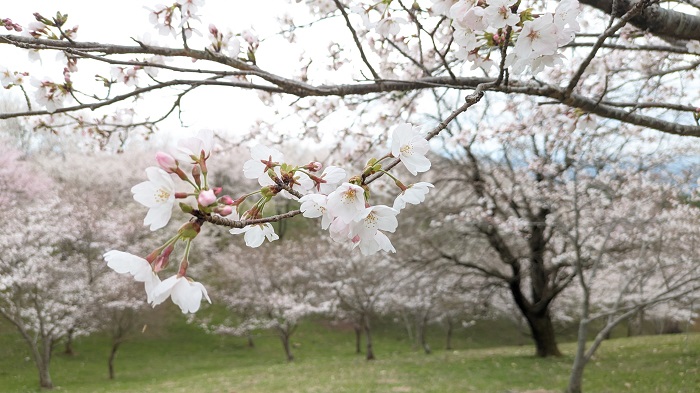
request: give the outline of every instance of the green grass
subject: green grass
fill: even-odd
[[[562,344],[563,358],[541,359],[533,357],[533,349],[528,341],[501,322],[487,323],[456,333],[453,351],[442,350],[443,338],[438,328],[434,328],[431,343],[435,352],[430,355],[414,350],[403,332],[390,323],[378,323],[375,338],[375,350],[378,360],[369,363],[354,353],[354,336],[352,330],[335,327],[321,321],[310,321],[303,324],[293,338],[295,362],[287,364],[278,338],[263,332],[255,338],[256,348],[248,348],[245,339],[206,335],[196,327],[185,324],[175,310],[168,310],[173,321],[160,328],[151,328],[123,345],[116,359],[116,380],[107,379],[108,338],[101,336],[92,336],[76,341],[74,357],[63,355],[59,346],[52,365],[52,376],[57,389],[63,392],[289,392],[489,392],[562,391],[566,385],[574,348],[573,344]],[[700,392],[700,333],[685,335],[651,336],[606,341],[586,371],[584,389],[588,392]],[[0,392],[37,392],[38,381],[33,362],[26,360],[28,352],[20,338],[6,323],[0,322]]]

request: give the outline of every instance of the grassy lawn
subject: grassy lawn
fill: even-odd
[[[52,365],[52,376],[57,389],[62,392],[223,392],[231,393],[262,392],[491,392],[562,391],[566,384],[574,347],[571,343],[560,345],[566,356],[556,359],[539,359],[532,356],[533,350],[528,341],[507,327],[486,324],[456,333],[453,351],[441,350],[443,337],[436,327],[431,343],[435,350],[430,356],[411,348],[405,333],[389,325],[379,325],[375,337],[375,350],[378,360],[369,362],[354,353],[354,332],[317,321],[304,323],[293,338],[295,362],[285,362],[281,345],[275,336],[262,333],[255,338],[255,348],[249,348],[245,339],[207,335],[196,327],[188,325],[172,310],[173,322],[160,329],[150,329],[124,344],[117,356],[115,381],[107,379],[108,338],[101,336],[84,337],[75,343],[75,356],[64,356],[58,346]],[[584,389],[589,392],[700,392],[700,333],[687,335],[653,336],[613,339],[605,342],[586,372]],[[39,392],[36,370],[20,337],[6,323],[0,322],[0,392]]]

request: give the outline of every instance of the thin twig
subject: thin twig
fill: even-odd
[[[360,42],[356,32],[351,23],[348,15],[343,4],[338,0],[334,0],[334,2],[340,11],[344,18],[347,26],[351,33],[354,41],[360,53],[361,58],[370,71],[374,78],[375,79],[380,79],[379,73],[377,73],[369,62],[366,56],[363,48]]]

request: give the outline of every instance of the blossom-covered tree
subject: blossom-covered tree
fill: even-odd
[[[697,223],[700,218],[700,209],[690,204],[677,185],[658,178],[658,174],[637,173],[627,169],[605,174],[608,178],[604,183],[600,178],[591,181],[591,176],[584,173],[578,174],[570,184],[571,210],[557,219],[557,225],[565,231],[571,246],[570,251],[561,257],[568,259],[575,268],[577,279],[564,295],[578,300],[579,306],[578,344],[567,392],[578,393],[582,391],[584,369],[603,341],[617,325],[642,311],[665,309],[664,317],[687,321],[695,317],[690,305],[697,299],[700,286],[700,267],[697,253],[694,249],[699,237]],[[602,321],[602,328],[595,332],[592,343],[588,344],[594,321]],[[677,176],[674,180],[683,184],[683,178]]]
[[[57,251],[62,237],[71,237],[75,235],[63,219],[68,216],[66,207],[60,204],[60,200],[50,189],[51,179],[38,177],[35,172],[22,173],[32,169],[26,164],[9,161],[7,169],[15,168],[17,172],[2,173],[2,182],[9,185],[16,184],[13,180],[31,177],[40,185],[43,197],[40,203],[25,202],[16,206],[11,214],[5,211],[0,214],[3,222],[11,231],[3,231],[0,238],[0,314],[16,327],[30,350],[32,359],[38,370],[39,383],[42,388],[53,388],[50,372],[50,364],[54,346],[75,327],[83,312],[81,304],[89,295],[84,280],[74,278],[79,269],[75,265],[62,261]],[[13,192],[17,188],[11,186],[3,188],[5,195]],[[64,227],[66,232],[57,234],[55,229]],[[22,196],[22,188],[11,199]],[[79,334],[90,330],[86,326],[86,330],[75,332]],[[32,247],[26,247],[29,240]]]
[[[331,304],[326,292],[314,279],[315,260],[299,250],[286,248],[291,258],[282,259],[275,257],[274,248],[267,250],[255,250],[252,254],[253,258],[239,259],[221,264],[218,268],[220,272],[221,286],[216,290],[215,295],[231,314],[237,314],[239,321],[233,315],[222,322],[203,320],[205,329],[217,334],[231,334],[241,336],[249,336],[251,331],[266,329],[273,331],[280,339],[288,362],[295,359],[292,351],[291,338],[297,328],[299,322],[305,317],[326,313]]]
[[[453,213],[445,220],[435,220],[445,224],[439,253],[445,258],[476,274],[500,281],[526,321],[540,356],[558,355],[553,320],[558,296],[574,281],[576,274],[570,259],[571,241],[561,223],[569,223],[568,213],[571,209],[572,179],[575,174],[587,175],[592,183],[608,184],[611,188],[615,182],[623,183],[627,176],[611,177],[606,172],[632,165],[637,172],[660,170],[670,177],[670,168],[661,166],[670,164],[673,157],[690,157],[694,155],[692,147],[664,146],[649,154],[654,137],[642,138],[620,126],[612,134],[607,126],[592,129],[576,128],[579,119],[571,119],[567,111],[560,107],[533,107],[522,101],[514,101],[508,105],[530,108],[530,114],[506,123],[483,119],[478,126],[464,124],[452,130],[452,136],[445,139],[445,152],[451,157],[443,179],[452,185],[450,194],[440,204]],[[476,247],[485,251],[476,258],[461,253],[461,247]],[[590,202],[581,214],[595,214],[596,203]],[[592,218],[586,222],[594,228],[601,223]],[[474,243],[475,238],[483,238],[482,243]],[[642,150],[631,146],[646,146]]]
[[[319,284],[331,291],[331,296],[334,300],[334,317],[339,320],[349,320],[353,323],[356,335],[356,352],[359,352],[362,332],[365,337],[365,356],[368,361],[376,358],[373,347],[372,330],[372,321],[378,316],[388,314],[392,309],[391,295],[397,288],[399,283],[407,277],[409,272],[386,256],[368,258],[355,254],[350,257],[346,255],[347,251],[336,246],[328,250],[318,261],[314,273]]]

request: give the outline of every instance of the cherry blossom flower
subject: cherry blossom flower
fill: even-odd
[[[418,172],[424,172],[430,169],[431,165],[430,161],[424,156],[430,149],[428,141],[420,135],[418,127],[414,127],[408,123],[402,123],[395,127],[392,134],[392,154],[396,157],[400,159],[409,172],[416,176]]]
[[[326,206],[327,202],[327,196],[319,194],[310,194],[303,196],[300,200],[301,204],[300,209],[304,217],[313,218],[322,217],[321,224],[321,229],[328,229],[334,218],[330,213]]]
[[[5,68],[0,68],[0,85],[5,88],[8,88],[14,85],[21,85],[23,82],[23,78],[29,75],[25,72],[12,72]]]
[[[388,238],[381,231],[385,231],[394,232],[399,224],[396,218],[398,210],[382,205],[367,207],[362,214],[356,217],[350,231],[350,234],[356,247],[359,246],[360,250],[363,255],[370,255],[375,253],[380,250],[395,252],[395,250]]]
[[[522,59],[533,59],[539,56],[555,54],[557,47],[557,31],[556,26],[553,21],[553,14],[547,13],[534,20],[524,22],[518,39],[514,47],[515,54]]]
[[[269,242],[279,239],[279,237],[274,231],[274,229],[270,223],[259,224],[249,225],[243,228],[233,228],[228,231],[232,234],[239,234],[244,233],[244,240],[247,246],[253,248],[258,248],[264,241],[266,237]]]
[[[150,167],[146,169],[147,176],[149,180],[135,185],[131,190],[136,201],[149,208],[149,210],[144,220],[144,225],[150,225],[150,230],[154,231],[163,227],[168,223],[171,217],[173,205],[175,204],[175,194],[174,183],[170,175],[162,169],[157,167]]]
[[[451,6],[449,12],[449,16],[459,23],[463,24],[463,20],[469,10],[475,5],[476,1],[474,0],[460,0]]]
[[[433,13],[438,15],[449,16],[450,9],[458,0],[431,0],[433,4],[432,3],[431,9]]]
[[[182,139],[178,141],[177,150],[175,153],[175,158],[181,161],[190,162],[194,163],[199,161],[203,155],[205,159],[209,156],[214,145],[214,133],[210,130],[200,130],[196,136]]]
[[[274,166],[273,165],[281,163],[284,161],[284,155],[276,149],[261,145],[257,145],[251,149],[251,159],[245,162],[243,168],[245,178],[254,179],[258,179],[259,184],[262,186],[270,185],[271,180],[266,171]]]
[[[323,173],[319,177],[326,182],[320,183],[315,187],[319,193],[327,195],[334,191],[344,180],[346,176],[346,173],[344,169],[336,166],[329,166],[324,169]]]
[[[351,230],[351,223],[346,223],[342,220],[336,217],[332,222],[328,229],[332,240],[339,243],[346,243],[352,241]]]
[[[200,283],[194,281],[187,277],[183,276],[174,275],[160,282],[153,290],[153,298],[151,303],[154,307],[163,302],[170,296],[174,303],[180,307],[183,313],[193,313],[199,310],[203,296],[211,304],[206,288]]]
[[[109,267],[118,273],[123,274],[130,273],[137,282],[143,282],[145,287],[145,291],[147,295],[147,300],[150,304],[153,300],[153,289],[161,282],[146,259],[140,257],[129,253],[115,250],[111,250],[104,254],[103,256]]]
[[[580,26],[577,20],[576,20],[580,12],[579,9],[579,4],[577,0],[562,0],[557,6],[553,18],[554,23],[557,27],[559,39],[558,40],[558,45],[561,46],[566,45],[574,39],[576,33],[580,30]]]
[[[484,18],[488,21],[488,25],[493,28],[498,29],[508,26],[515,26],[520,21],[520,17],[518,15],[511,12],[511,7],[515,4],[517,0],[490,0],[487,7],[484,10]]]
[[[464,50],[468,53],[486,43],[482,36],[478,36],[473,30],[466,27],[464,27],[457,25],[453,33],[454,41],[460,46],[460,50]]]
[[[429,189],[434,187],[431,183],[425,182],[418,182],[407,187],[395,200],[393,205],[393,209],[399,211],[406,207],[406,203],[417,205],[425,200],[425,196],[429,193]]]
[[[365,206],[364,190],[362,187],[349,183],[343,183],[334,191],[328,195],[328,199],[326,205],[332,215],[340,219],[345,223],[350,223],[358,214],[362,213]]]
[[[229,57],[236,58],[240,53],[240,48],[241,44],[239,39],[229,30],[224,33],[211,23],[209,29],[209,37],[211,44],[208,49],[216,53],[223,53]]]
[[[66,89],[63,85],[48,81],[43,81],[36,79],[32,79],[30,83],[37,88],[35,94],[35,98],[38,104],[46,108],[47,112],[52,113],[58,109],[64,107],[64,102],[68,97]]]
[[[460,19],[459,23],[463,26],[468,28],[474,31],[482,31],[487,29],[487,24],[485,20],[485,11],[483,7],[476,6],[469,9],[465,15]]]
[[[395,17],[385,17],[377,23],[376,28],[377,33],[385,37],[398,34],[400,30],[401,25],[406,23],[406,19]]]
[[[113,67],[111,70],[111,77],[115,79],[117,82],[125,84],[127,86],[136,86],[138,83],[138,71],[143,68],[139,66],[133,67],[124,67],[120,66],[118,67]]]

